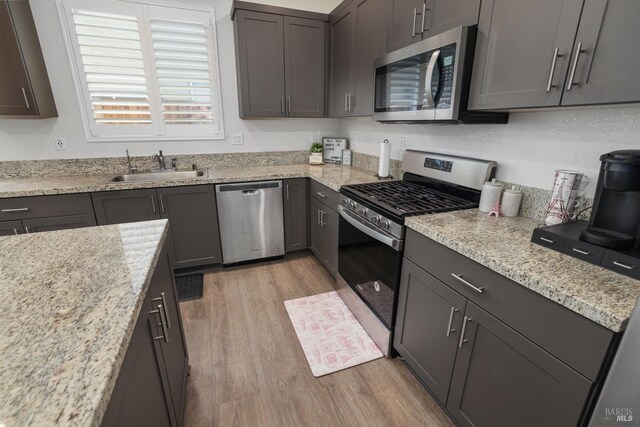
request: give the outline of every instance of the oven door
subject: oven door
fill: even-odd
[[[395,306],[396,292],[399,281],[402,258],[403,241],[381,231],[365,220],[355,215],[343,207],[339,206],[340,219],[339,226],[339,253],[338,266],[339,274],[389,330],[393,329]]]

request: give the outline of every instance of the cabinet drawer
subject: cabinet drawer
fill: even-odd
[[[603,267],[615,271],[621,274],[635,278],[640,280],[640,259],[605,249],[601,265]]]
[[[566,240],[557,234],[551,233],[547,231],[543,228],[536,228],[533,233],[532,240],[533,243],[536,243],[551,249],[561,252],[564,248]]]
[[[596,265],[600,265],[605,251],[604,248],[593,245],[585,242],[577,241],[569,241],[569,240],[564,243],[563,252],[566,254],[571,256]]]
[[[325,204],[332,209],[336,211],[339,203],[340,197],[339,193],[333,190],[328,187],[321,184],[311,178],[310,188],[311,192],[311,196],[321,201]]]
[[[27,219],[68,215],[93,214],[93,206],[89,194],[71,194],[69,195],[63,195],[43,196],[0,199],[0,221],[5,220]]]
[[[421,235],[408,229],[404,256],[452,288],[591,380],[595,380],[607,354],[614,335],[611,331],[520,285],[436,242]]]

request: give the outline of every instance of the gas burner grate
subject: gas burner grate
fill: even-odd
[[[345,187],[350,192],[400,216],[404,216],[428,213],[436,213],[454,210],[466,209],[476,207],[476,203],[453,196],[447,194],[424,185],[406,181],[391,181],[352,185]]]

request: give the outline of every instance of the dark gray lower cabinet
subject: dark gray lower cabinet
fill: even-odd
[[[21,234],[24,232],[21,221],[16,220],[14,221],[0,221],[0,236],[5,236]]]
[[[76,228],[89,227],[97,225],[94,214],[87,214],[85,215],[75,215],[55,217],[46,218],[28,219],[22,220],[22,224],[25,232],[29,233],[51,231]]]
[[[561,427],[577,425],[591,389],[591,382],[474,304],[469,301],[465,313],[464,340],[460,343],[447,408],[461,426],[478,426]]]
[[[394,347],[413,371],[443,405],[446,403],[449,390],[466,303],[466,299],[405,258],[403,265],[401,282],[398,299],[398,314],[394,339]]]
[[[97,221],[99,225],[115,224],[142,221],[151,220],[160,218],[160,210],[157,201],[156,189],[144,189],[138,190],[112,191],[108,192],[94,193],[91,195],[95,211]]]
[[[284,188],[284,215],[285,247],[287,252],[305,249],[309,246],[307,237],[308,231],[307,227],[308,205],[307,199],[308,193],[307,189],[309,181],[305,178],[295,178],[283,180]]]
[[[310,248],[334,278],[337,277],[338,265],[338,226],[339,218],[337,212],[330,208],[315,197],[311,197],[310,202]]]
[[[216,202],[214,189],[213,185],[201,185],[199,186],[173,187],[158,189],[157,194],[160,207],[161,217],[169,219],[172,244],[176,268],[182,268],[221,263],[221,252]]]
[[[102,422],[104,427],[134,426],[173,427],[182,426],[185,391],[188,369],[188,360],[181,319],[178,307],[169,255],[166,246],[159,259],[140,313],[105,415]]]

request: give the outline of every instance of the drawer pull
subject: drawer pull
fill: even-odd
[[[481,287],[477,287],[465,280],[462,276],[463,275],[457,275],[451,272],[451,276],[461,283],[462,283],[475,291],[479,293],[483,293],[485,289]]]
[[[327,195],[326,194],[321,192],[317,192],[317,195],[323,198],[327,198]]]
[[[540,240],[546,242],[546,243],[555,244],[556,242],[555,240],[549,239],[545,237],[540,237]]]
[[[448,338],[452,332],[455,332],[455,329],[452,329],[453,318],[455,313],[459,311],[459,310],[454,307],[451,308],[451,310],[448,325],[446,335]]]
[[[466,316],[465,316],[463,321],[462,328],[460,336],[460,338],[458,346],[460,348],[462,348],[463,344],[469,341],[465,338],[465,336],[467,323],[471,321],[473,319]]]
[[[613,264],[619,267],[629,270],[634,270],[635,268],[635,266],[628,265],[620,262],[618,261],[613,261]]]
[[[25,212],[29,210],[28,206],[24,208],[16,208],[2,209],[1,213],[6,213],[21,212]]]
[[[163,334],[154,338],[154,340],[164,340],[165,344],[169,342],[169,338],[167,329],[166,324],[166,320],[164,314],[164,309],[162,305],[157,305],[157,309],[149,312],[150,315],[157,314],[158,314],[160,318],[160,322],[159,326],[161,326]]]
[[[572,250],[577,253],[583,255],[587,256],[591,255],[591,252],[583,250],[577,248],[573,248]]]
[[[171,324],[168,312],[167,311],[167,305],[168,307],[165,297],[165,293],[161,291],[160,297],[153,298],[152,301],[157,302],[157,301],[161,301],[164,312],[166,324],[167,328],[171,328]]]

